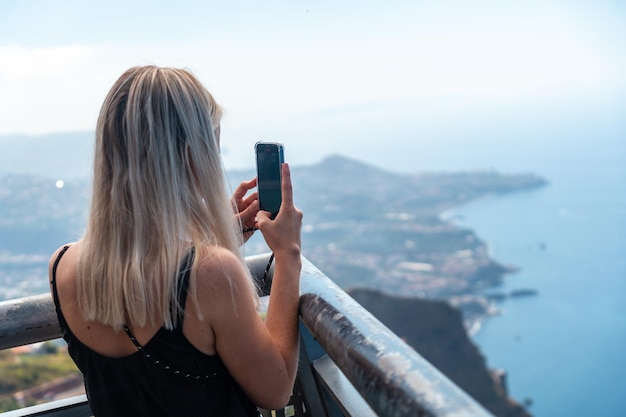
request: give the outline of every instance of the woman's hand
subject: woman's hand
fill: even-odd
[[[255,192],[246,197],[246,194],[257,185],[257,179],[253,178],[252,180],[241,182],[234,192],[231,199],[233,206],[236,210],[235,214],[237,219],[241,224],[242,228],[244,243],[249,239],[257,228],[256,216],[259,210],[258,193]]]
[[[266,211],[258,211],[257,216],[257,223],[268,245],[278,258],[278,253],[300,256],[301,244],[301,230],[303,214],[300,210],[295,207],[293,200],[293,193],[289,165],[285,163],[281,165],[282,182],[281,180],[282,201],[279,212],[273,220],[270,213]]]

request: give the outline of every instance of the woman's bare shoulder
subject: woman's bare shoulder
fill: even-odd
[[[217,246],[205,246],[198,251],[199,261],[198,266],[204,268],[208,268],[210,269],[220,265],[225,265],[228,267],[236,267],[238,263],[240,266],[241,264],[240,258],[229,250],[225,248]]]
[[[64,265],[70,263],[74,264],[80,243],[81,242],[71,242],[63,245],[56,249],[53,253],[49,261],[49,270],[50,278],[52,278],[52,274],[54,266],[58,261],[60,265],[60,257],[63,251],[63,259],[65,259]]]
[[[236,296],[238,300],[244,294],[253,294],[252,283],[247,267],[241,258],[227,249],[218,247],[202,248],[198,262],[196,276],[196,281],[197,295],[201,300],[208,301],[211,299],[211,304],[215,303],[220,304],[224,302],[232,303],[232,297]]]

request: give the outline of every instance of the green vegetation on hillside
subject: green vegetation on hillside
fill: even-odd
[[[51,343],[47,343],[34,354],[22,354],[12,350],[0,350],[0,412],[11,410],[19,407],[13,395],[16,392],[35,387],[54,379],[79,373],[79,371],[65,349],[60,349]]]

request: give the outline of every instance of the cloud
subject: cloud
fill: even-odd
[[[66,130],[71,127],[86,127],[89,123],[85,118],[80,106],[66,105],[71,102],[89,103],[89,93],[93,90],[88,87],[90,63],[94,56],[94,48],[76,45],[41,48],[29,48],[18,45],[0,46],[0,122],[0,132],[5,133],[16,132],[39,133],[61,130]]]
[[[252,129],[262,124],[283,123],[292,115],[310,114],[377,101],[436,100],[447,97],[461,97],[471,106],[471,100],[485,101],[537,100],[548,94],[577,91],[608,91],[625,87],[626,59],[617,38],[619,22],[611,21],[600,29],[605,13],[599,10],[592,17],[553,2],[548,7],[542,3],[504,7],[488,2],[477,8],[458,2],[446,2],[442,5],[400,4],[384,8],[365,5],[355,10],[337,10],[328,5],[313,7],[310,13],[301,10],[270,21],[251,19],[258,9],[246,7],[243,21],[232,20],[238,13],[225,14],[217,27],[210,25],[205,33],[195,24],[193,30],[172,20],[172,27],[165,31],[156,30],[157,25],[139,22],[130,35],[123,25],[112,31],[108,24],[97,24],[89,34],[89,43],[76,44],[80,31],[74,27],[64,39],[57,32],[54,45],[43,47],[41,42],[25,41],[4,45],[0,41],[0,133],[18,132],[37,133],[70,130],[93,129],[101,101],[116,78],[127,68],[134,65],[153,64],[191,68],[226,107],[228,119]],[[81,23],[89,10],[86,5],[71,20]],[[159,18],[168,22],[166,13]]]
[[[5,77],[10,77],[17,80],[24,78],[29,78],[43,76],[64,76],[65,72],[88,60],[92,54],[94,48],[83,45],[74,45],[51,47],[29,48],[16,44],[10,44],[12,45],[0,46],[0,76]]]

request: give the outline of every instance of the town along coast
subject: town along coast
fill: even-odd
[[[506,275],[517,271],[517,266],[502,264],[491,257],[487,246],[473,230],[456,224],[447,214],[448,210],[488,195],[527,191],[548,185],[546,180],[534,174],[503,174],[493,171],[406,174],[387,171],[352,159],[337,155],[326,158],[318,164],[294,168],[293,180],[297,203],[305,213],[303,232],[303,254],[344,289],[364,288],[376,290],[389,295],[445,300],[462,311],[466,328],[471,332],[477,330],[483,318],[497,312],[492,299],[509,295],[486,290],[497,289]],[[263,252],[266,248],[259,236],[248,244],[247,253]],[[232,173],[235,180],[247,178],[251,173]]]

